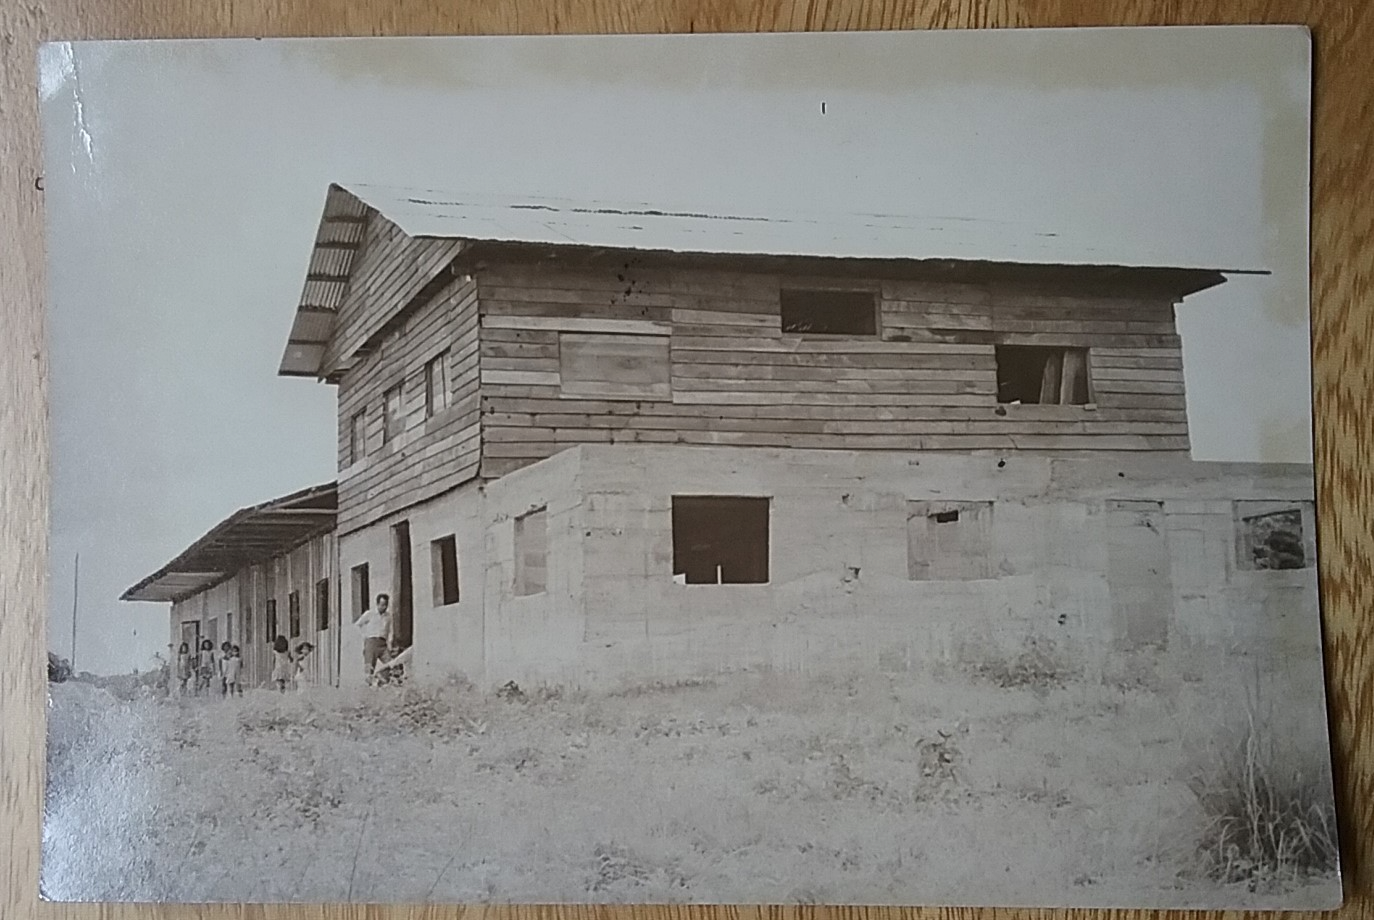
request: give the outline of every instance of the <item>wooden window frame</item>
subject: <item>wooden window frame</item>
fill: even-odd
[[[672,366],[671,335],[666,333],[614,332],[584,332],[564,331],[559,334],[558,378],[561,398],[616,401],[665,402],[672,399]],[[637,370],[638,377],[646,374],[654,379],[628,380],[623,378],[624,368],[616,369],[616,360],[642,363]],[[600,353],[600,373],[586,373],[586,361]]]
[[[424,364],[423,380],[425,391],[425,418],[430,419],[446,410],[450,404],[450,383],[448,379],[448,359],[451,351],[445,349]],[[440,385],[436,404],[435,378],[437,370]]]
[[[1047,406],[1084,408],[1096,406],[1090,347],[1081,345],[1041,345],[1025,344],[1012,341],[994,343],[994,359],[996,378],[996,389],[995,398],[999,406]],[[1054,402],[1016,400],[1004,402],[1002,392],[1004,363],[1003,350],[1025,352],[1036,352],[1059,356],[1061,371],[1060,398]],[[1081,356],[1083,372],[1083,390],[1084,398],[1082,402],[1064,401],[1062,397],[1062,366],[1070,353]]]
[[[349,465],[354,465],[366,456],[366,410],[360,410],[350,415],[349,426]]]
[[[405,433],[404,392],[404,381],[402,380],[383,390],[382,399],[383,431],[383,445],[390,445]],[[390,410],[391,400],[394,395],[396,411],[394,417]],[[395,426],[393,431],[393,417]]]

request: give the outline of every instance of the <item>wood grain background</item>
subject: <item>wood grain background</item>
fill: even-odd
[[[1369,300],[1374,251],[1369,229],[1374,217],[1374,16],[1365,0],[982,0],[761,0],[561,0],[483,0],[446,4],[416,0],[49,0],[0,0],[0,847],[3,918],[371,918],[498,917],[510,920],[732,918],[989,918],[1085,916],[1136,918],[1141,913],[793,908],[448,908],[43,905],[37,901],[41,781],[48,442],[43,312],[43,246],[34,57],[37,42],[52,39],[290,35],[748,31],[1268,22],[1309,24],[1315,41],[1312,277],[1322,592],[1347,898],[1342,917],[1374,917],[1374,876],[1368,867],[1374,842],[1374,666],[1371,660],[1374,536],[1365,507],[1374,495],[1371,424],[1374,407],[1374,309]]]

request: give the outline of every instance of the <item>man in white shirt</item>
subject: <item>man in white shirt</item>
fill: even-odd
[[[364,613],[355,623],[363,635],[363,652],[366,679],[370,685],[373,681],[373,674],[377,662],[389,647],[392,637],[392,617],[389,611],[389,595],[384,593],[377,595],[375,607]]]

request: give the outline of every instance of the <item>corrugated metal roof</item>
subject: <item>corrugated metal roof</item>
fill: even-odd
[[[175,601],[207,589],[226,580],[243,568],[277,556],[334,527],[337,509],[337,483],[330,482],[295,492],[255,506],[241,509],[215,526],[174,559],[126,590],[120,600],[162,602]]]
[[[1005,221],[957,217],[799,212],[773,215],[715,212],[640,203],[616,204],[533,197],[509,197],[366,184],[330,185],[296,318],[278,370],[281,375],[323,377],[331,370],[322,366],[370,210],[379,213],[412,237],[456,239],[473,244],[562,247],[561,251],[634,251],[686,257],[748,259],[757,264],[816,259],[910,271],[923,266],[960,267],[964,274],[986,279],[1012,272],[1062,278],[1074,274],[1119,278],[1122,273],[1164,282],[1182,296],[1222,282],[1225,274],[1262,273],[1254,269],[1230,268],[1151,258],[1145,253],[1108,250],[1093,239],[1077,239],[1057,231]]]
[[[661,203],[614,203],[538,197],[512,197],[366,184],[349,184],[345,189],[413,236],[433,236],[486,241],[532,243],[711,254],[789,256],[850,259],[933,260],[1223,270],[1220,266],[1154,259],[1150,253],[1104,247],[1098,238],[1077,237],[1061,228],[1035,227],[1012,221],[950,216],[791,211],[777,214],[711,212]]]
[[[279,375],[315,377],[334,327],[334,318],[346,292],[354,261],[362,246],[368,215],[368,208],[359,198],[336,185],[331,185],[328,190],[297,312],[279,367]]]

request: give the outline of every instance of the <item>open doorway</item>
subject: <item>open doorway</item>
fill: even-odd
[[[393,639],[400,648],[409,648],[412,643],[413,599],[411,541],[408,521],[403,521],[392,526],[392,548],[394,580],[393,615]]]
[[[200,633],[200,623],[197,619],[196,621],[186,621],[181,624],[181,641],[187,644],[188,650],[192,653],[199,649]]]

